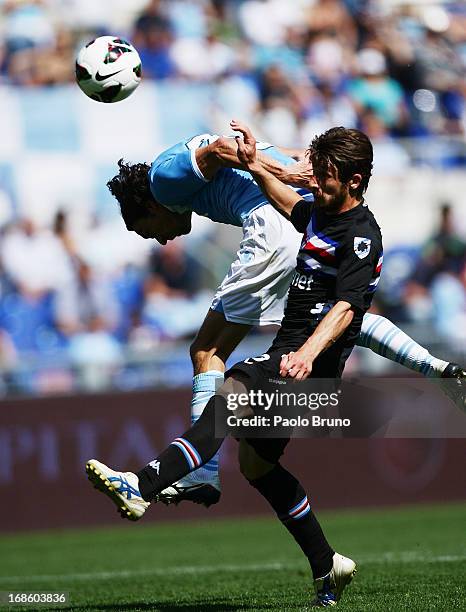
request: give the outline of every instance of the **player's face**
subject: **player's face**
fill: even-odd
[[[187,234],[191,231],[191,211],[179,214],[170,211],[158,203],[151,203],[151,211],[145,216],[140,218],[134,222],[131,231],[135,232],[140,236],[146,239],[154,239],[163,245],[179,236]]]
[[[314,171],[315,185],[311,189],[314,196],[315,204],[320,207],[329,211],[336,211],[341,208],[349,196],[349,189],[347,184],[340,181],[338,177],[338,171],[334,166],[330,165],[326,168],[314,167]]]

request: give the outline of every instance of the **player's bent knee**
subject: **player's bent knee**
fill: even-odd
[[[238,457],[241,474],[249,481],[255,480],[264,476],[272,470],[274,466],[274,464],[267,462],[261,458],[251,446],[243,438],[239,442]]]
[[[202,345],[195,339],[190,346],[189,350],[192,363],[194,366],[207,360],[208,358],[208,351],[203,350]]]
[[[213,369],[218,369],[223,364],[223,360],[216,355],[216,349],[206,349],[200,344],[194,341],[190,348],[190,355],[192,364],[195,372],[198,373],[207,371]]]

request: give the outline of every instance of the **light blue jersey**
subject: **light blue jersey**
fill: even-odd
[[[195,155],[196,149],[206,146],[216,140],[219,136],[203,134],[177,144],[159,155],[150,168],[149,175],[151,192],[157,201],[174,212],[192,211],[213,221],[241,227],[251,212],[269,203],[249,173],[241,170],[225,168],[220,169],[212,180],[205,179],[197,166]],[[281,153],[272,145],[265,143],[258,143],[257,148],[286,166],[296,162],[293,159]],[[307,199],[312,199],[312,194],[304,190],[297,190]]]

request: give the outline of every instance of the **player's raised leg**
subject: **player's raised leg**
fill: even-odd
[[[365,313],[358,342],[359,346],[370,348],[373,352],[402,365],[413,371],[420,373],[429,378],[437,378],[446,382],[442,387],[447,394],[460,408],[465,409],[466,395],[466,373],[458,364],[445,361],[435,357],[426,349],[389,320],[382,316],[369,313]]]
[[[86,471],[89,479],[96,489],[104,493],[113,501],[122,517],[134,521],[139,520],[144,514],[150,503],[143,498],[139,489],[139,482],[136,474],[129,472],[119,472],[112,469],[96,459],[90,459],[86,465]]]
[[[212,306],[191,348],[191,356],[195,375],[193,382],[192,421],[197,419],[222,379],[226,361],[234,349],[253,326],[279,324],[282,318],[285,299],[291,279],[300,239],[298,232],[272,206],[265,206],[251,214],[250,218],[244,223],[242,240],[236,258],[232,263],[229,271],[216,293]],[[209,463],[159,495],[158,499],[164,503],[177,503],[186,499],[209,506],[219,500],[218,457],[213,457]]]
[[[225,397],[234,389],[236,393],[241,392],[245,387],[231,385],[240,385],[230,377],[224,384],[217,394],[209,400],[198,420],[181,436],[176,438],[163,452],[138,472],[119,472],[94,459],[89,460],[85,466],[89,478],[96,488],[108,496],[116,505],[122,517],[134,520],[141,518],[152,500],[156,501],[161,492],[190,473],[206,464],[218,451],[227,433],[227,418],[229,413]]]
[[[357,345],[368,348],[377,354],[417,372],[429,377],[440,377],[448,365],[446,361],[433,357],[429,352],[388,319],[382,316],[370,313],[366,313],[363,319],[360,335]]]
[[[236,347],[249,332],[252,326],[227,321],[222,313],[210,309],[190,349],[194,372],[193,383],[193,393],[191,407],[191,419],[192,425],[199,419],[209,401],[223,382],[226,361]],[[190,501],[208,506],[218,502],[220,497],[219,462],[219,456],[217,452],[203,467],[197,469],[179,481],[170,486],[158,496],[158,500],[166,504],[173,503],[177,504],[184,500]]]

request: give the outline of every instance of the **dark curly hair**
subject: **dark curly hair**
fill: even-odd
[[[128,230],[132,228],[135,222],[140,218],[148,214],[150,210],[150,202],[153,198],[150,188],[148,176],[150,166],[145,163],[132,164],[125,163],[123,159],[118,160],[119,173],[107,182],[107,186],[112,195],[116,198],[119,203],[122,216]]]
[[[373,166],[373,148],[368,136],[359,130],[340,127],[334,127],[313,139],[308,151],[314,167],[326,171],[329,163],[337,168],[339,180],[344,183],[349,181],[354,174],[361,174],[363,180],[355,192],[356,197],[360,198],[367,189]]]

